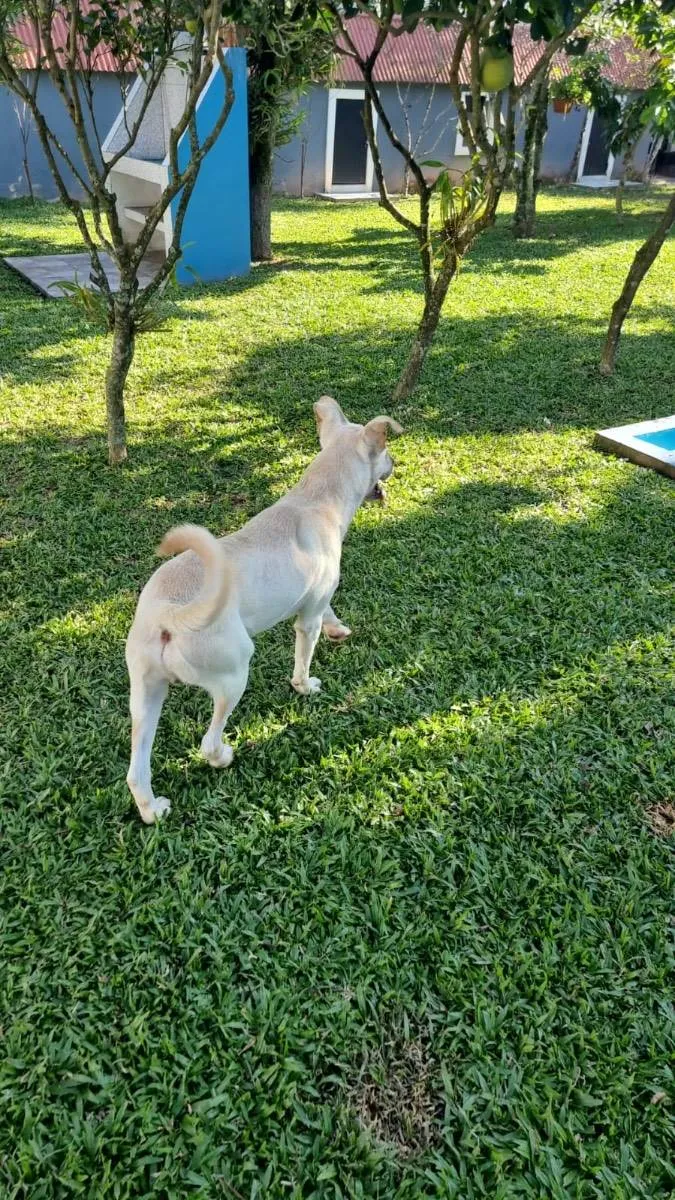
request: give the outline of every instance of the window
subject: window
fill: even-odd
[[[470,151],[464,140],[458,114],[457,118],[456,129],[455,156],[468,156]],[[462,93],[462,99],[470,120],[473,106],[473,97],[471,92],[464,90]],[[492,112],[488,110],[486,122],[488,137],[492,141]],[[481,93],[481,106],[484,111],[489,97],[487,93]]]

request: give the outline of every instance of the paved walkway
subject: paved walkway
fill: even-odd
[[[64,298],[64,292],[57,285],[62,281],[76,282],[83,286],[93,287],[90,278],[91,267],[89,255],[85,253],[67,254],[9,257],[4,258],[4,263],[18,273],[47,298]],[[140,287],[146,286],[153,278],[162,260],[161,255],[147,255],[141,265],[138,275]],[[103,253],[100,258],[113,291],[119,288],[119,272],[109,255]]]

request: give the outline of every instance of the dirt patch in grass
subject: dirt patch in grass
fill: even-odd
[[[658,837],[672,837],[675,832],[675,807],[670,801],[665,801],[651,806],[646,809],[646,818],[651,829]]]
[[[361,1075],[349,1098],[360,1124],[378,1144],[395,1149],[401,1157],[410,1157],[428,1149],[438,1141],[439,1123],[443,1110],[438,1065],[421,1039],[404,1042],[399,1041],[369,1056],[365,1062]]]

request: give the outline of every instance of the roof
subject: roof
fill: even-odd
[[[17,68],[24,70],[36,70],[41,57],[43,67],[46,67],[44,52],[32,21],[27,16],[18,19],[14,24],[12,32],[15,39],[25,49],[16,51],[14,58]],[[109,47],[102,43],[90,58],[86,50],[82,51],[80,65],[84,69],[110,73],[119,73],[120,65]],[[52,20],[52,38],[56,51],[63,50],[68,40],[68,25],[62,10],[56,10]],[[80,0],[80,9],[84,15],[97,7],[94,0]],[[124,69],[133,69],[131,64]]]
[[[457,24],[437,31],[421,21],[413,33],[404,33],[387,39],[380,54],[373,74],[377,83],[449,84],[450,69],[458,31]],[[592,48],[605,50],[611,59],[604,75],[616,86],[628,90],[640,90],[647,86],[651,55],[637,49],[629,36],[598,41]],[[522,83],[544,52],[546,43],[532,41],[527,25],[518,25],[514,35],[515,83]],[[39,57],[38,40],[30,18],[21,18],[14,25],[14,36],[26,49],[17,56],[17,66],[25,70],[36,69]],[[349,32],[359,52],[366,57],[374,43],[376,23],[363,13],[349,21]],[[90,63],[83,55],[82,67],[101,72],[117,73],[121,69],[110,48],[101,44]],[[336,67],[336,79],[343,83],[362,83],[362,73],[353,58],[341,56]],[[56,49],[63,48],[67,42],[68,28],[62,11],[56,11],[53,20],[53,38]],[[470,85],[468,49],[463,56],[460,72],[460,84]],[[560,52],[553,60],[565,73],[568,68],[568,59]],[[81,11],[85,14],[97,6],[94,0],[80,0]]]
[[[451,63],[456,44],[459,26],[455,24],[437,31],[421,21],[412,33],[404,33],[388,37],[379,55],[373,75],[376,83],[449,84]],[[603,73],[615,86],[628,90],[640,90],[647,86],[651,59],[649,54],[636,48],[630,37],[599,40],[592,48],[605,50],[611,60]],[[532,41],[527,25],[518,25],[514,34],[514,63],[516,84],[522,83],[545,51],[547,43]],[[362,13],[349,21],[349,33],[359,53],[365,58],[373,47],[377,25],[372,18]],[[359,66],[353,58],[343,54],[336,67],[336,79],[343,83],[361,83],[363,79]],[[470,85],[469,52],[465,48],[460,69],[460,84]],[[570,60],[560,52],[553,60],[565,74]]]

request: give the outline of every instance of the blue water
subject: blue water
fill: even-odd
[[[657,446],[667,451],[675,451],[675,425],[655,432],[636,435],[637,440],[644,441]]]

